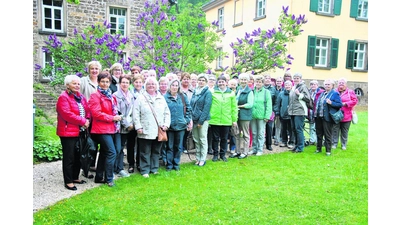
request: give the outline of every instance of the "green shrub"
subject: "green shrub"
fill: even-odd
[[[34,163],[43,162],[47,162],[56,161],[62,159],[62,149],[61,144],[59,138],[56,134],[56,127],[53,120],[45,116],[36,116],[35,119],[35,127],[33,151],[33,157]]]
[[[45,161],[47,162],[56,161],[62,159],[62,148],[60,142],[61,141],[46,140],[44,141],[35,141],[33,147],[33,157],[35,162],[41,162]]]

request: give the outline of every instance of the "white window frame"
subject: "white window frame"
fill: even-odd
[[[329,14],[333,14],[333,1],[331,0],[318,0],[318,12],[320,13]]]
[[[218,47],[217,50],[218,54],[221,54],[218,57],[216,61],[216,70],[222,70],[223,68],[223,56],[221,55],[222,51],[222,47]]]
[[[357,17],[361,19],[368,19],[368,0],[359,0],[358,6]]]
[[[223,8],[219,8],[218,11],[218,24],[219,22],[218,26],[219,24],[218,28],[219,30],[223,30],[224,28],[224,8],[222,7]]]
[[[60,6],[54,6],[54,4],[53,2],[57,0],[51,0],[52,4],[51,6],[49,5],[45,5],[43,1],[42,0],[41,9],[42,14],[41,12],[42,29],[43,31],[52,32],[63,33],[64,31],[64,11],[63,7],[64,5],[64,1],[62,1],[62,5]],[[45,27],[46,23],[46,19],[50,19],[51,21],[52,26],[51,28],[47,28]],[[45,16],[45,10],[49,10],[47,9],[51,10],[51,17],[47,18]],[[55,25],[56,21],[59,21],[61,26],[61,29],[55,29]],[[57,18],[56,20],[55,16],[56,12],[59,12],[60,18]]]
[[[330,40],[325,38],[321,38],[317,37],[316,39],[315,62],[315,66],[320,67],[328,67],[329,58]]]
[[[127,32],[127,9],[123,8],[113,7],[109,7],[109,21],[111,25],[110,32],[110,33],[115,34],[121,31],[121,35],[126,36]],[[122,29],[118,28],[122,25],[125,27]],[[115,19],[115,21],[112,21],[112,19]],[[114,27],[114,28],[111,27],[115,26]]]
[[[257,0],[256,11],[256,15],[257,19],[259,17],[265,16],[266,6],[265,7],[266,3],[266,0]]]
[[[353,69],[360,70],[366,70],[365,65],[367,50],[367,43],[357,42],[355,43],[354,56],[354,61],[353,66],[355,63],[355,67],[354,65]],[[363,48],[360,47],[362,46]]]
[[[51,62],[54,62],[53,58],[50,53],[43,52],[42,55],[42,62],[43,68],[47,66],[49,66],[50,61]],[[40,77],[44,80],[51,80],[55,75],[55,68],[53,68],[52,73],[48,75],[46,74],[42,74],[42,77]]]

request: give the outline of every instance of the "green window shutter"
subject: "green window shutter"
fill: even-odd
[[[317,12],[318,10],[318,0],[310,0],[310,11],[313,12]]]
[[[331,47],[330,64],[331,68],[337,68],[338,62],[338,57],[339,43],[339,39],[333,38],[332,37],[331,42],[332,40]]]
[[[359,0],[351,0],[350,13],[350,17],[353,18],[357,18],[358,4]]]
[[[354,57],[355,43],[357,43],[353,40],[348,40],[347,52],[346,61],[346,69],[352,69],[353,67]]]
[[[340,15],[341,10],[342,0],[335,0],[334,3],[334,14],[336,15]]]
[[[314,36],[308,36],[308,41],[307,56],[307,60],[306,65],[309,66],[314,66],[315,64],[315,60],[316,42],[316,37]]]

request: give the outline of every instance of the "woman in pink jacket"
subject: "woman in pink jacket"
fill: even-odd
[[[346,146],[348,141],[348,134],[352,119],[352,112],[357,104],[358,103],[358,99],[354,91],[347,87],[347,80],[344,78],[340,78],[338,81],[338,87],[336,90],[340,95],[343,105],[341,109],[343,111],[344,117],[339,124],[334,124],[332,132],[332,149],[336,149],[339,139],[339,135],[340,133],[341,146],[342,150],[346,150]]]
[[[79,180],[79,174],[81,166],[80,161],[80,156],[75,147],[81,135],[84,135],[85,131],[89,126],[91,114],[85,97],[79,92],[81,81],[79,77],[75,75],[66,75],[64,82],[66,86],[66,90],[62,92],[57,101],[56,107],[57,115],[57,129],[56,133],[60,138],[63,153],[62,164],[64,183],[65,188],[75,191],[77,189],[74,183],[83,184],[87,182],[83,180]]]
[[[100,152],[96,170],[95,183],[107,183],[110,188],[114,186],[113,176],[114,166],[116,158],[116,153],[120,151],[121,146],[120,127],[120,121],[122,120],[122,116],[118,112],[118,105],[116,97],[111,94],[110,86],[111,82],[111,76],[108,72],[104,71],[98,75],[98,84],[99,84],[97,92],[91,94],[88,104],[93,117],[91,130],[92,138],[98,143],[100,143]]]

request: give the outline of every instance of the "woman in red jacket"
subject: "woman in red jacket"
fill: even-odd
[[[96,170],[95,183],[107,183],[110,188],[114,186],[113,176],[114,166],[116,158],[116,153],[120,151],[121,146],[120,129],[120,122],[122,119],[118,112],[118,106],[116,97],[111,94],[111,90],[109,89],[111,82],[111,76],[108,72],[104,71],[98,75],[98,84],[99,84],[97,92],[91,94],[88,104],[93,118],[91,132],[93,139],[98,143],[100,143],[100,152]]]
[[[79,180],[79,174],[81,166],[80,163],[80,156],[75,146],[79,140],[80,135],[83,135],[85,131],[89,126],[89,122],[91,116],[87,102],[84,96],[79,92],[81,81],[79,77],[75,75],[66,75],[64,82],[66,89],[59,97],[56,105],[57,117],[57,134],[60,138],[63,152],[62,165],[64,182],[64,186],[69,190],[78,190],[74,184],[75,183],[82,184],[87,182],[83,180]]]

